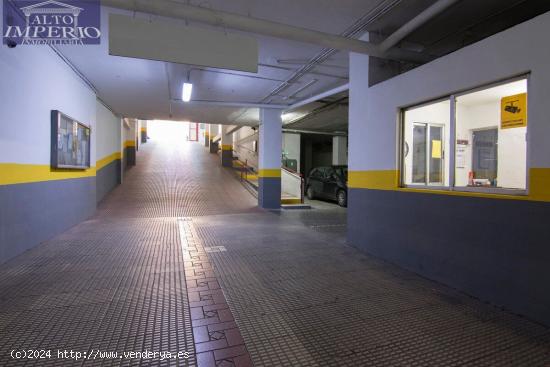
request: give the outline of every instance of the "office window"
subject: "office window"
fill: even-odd
[[[450,114],[450,101],[446,100],[427,105],[411,108],[404,111],[403,118],[403,175],[404,185],[439,186],[449,186],[449,161],[446,155],[449,150]]]
[[[527,80],[525,79],[458,96],[456,100],[456,140],[455,163],[455,187],[476,187],[480,189],[526,189],[527,157],[527,143],[526,139],[527,127]]]
[[[402,145],[401,168],[403,186],[442,188],[453,190],[519,194],[525,191],[527,186],[527,128],[528,124],[527,107],[527,80],[525,78],[452,96],[445,100],[402,110]]]

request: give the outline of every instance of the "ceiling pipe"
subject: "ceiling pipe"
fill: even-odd
[[[310,70],[306,73],[308,74],[338,79],[346,80],[350,79],[347,76],[337,75],[320,72]],[[277,65],[258,63],[258,66],[261,67],[270,68],[280,70],[291,71],[295,71],[295,69],[294,68]]]
[[[242,128],[244,126],[240,126],[238,125],[232,128],[228,131],[227,131],[226,135],[228,135],[234,133]]]
[[[382,53],[386,52],[396,45],[407,36],[415,30],[436,16],[456,3],[461,0],[438,0],[438,1],[426,9],[401,27],[396,31],[386,38],[383,42],[379,44],[379,49]]]
[[[345,132],[333,131],[335,132],[328,132],[313,130],[294,129],[290,129],[284,128],[282,130],[283,132],[301,134],[311,134],[320,135],[341,136],[347,136],[349,135]]]
[[[376,45],[366,42],[335,35],[256,18],[190,5],[184,3],[168,0],[102,0],[102,5],[131,11],[135,11],[168,17],[209,24],[215,26],[233,29],[301,42],[310,43],[325,47],[372,55],[382,57],[381,53]]]
[[[304,85],[296,90],[294,92],[287,96],[283,97],[284,100],[296,99],[298,98],[295,98],[297,95],[317,82],[319,81],[316,79],[312,79]]]
[[[332,89],[311,97],[298,102],[286,107],[285,112],[287,112],[317,101],[330,96],[349,90],[349,83],[340,86]]]
[[[244,102],[229,102],[225,101],[205,100],[192,100],[185,103],[188,105],[200,105],[211,106],[226,107],[249,108],[255,108],[278,109],[284,109],[289,107],[289,105],[273,104],[264,103]],[[181,100],[177,99],[173,99],[172,102],[182,102]]]

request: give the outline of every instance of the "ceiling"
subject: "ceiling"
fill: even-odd
[[[457,103],[463,106],[468,106],[468,107],[492,103],[496,103],[500,105],[501,98],[515,95],[527,92],[527,79],[524,79],[516,81],[470,93],[457,97]]]
[[[184,22],[150,15],[102,8],[102,44],[95,46],[78,47],[72,46],[58,46],[61,52],[97,90],[98,96],[117,113],[124,116],[145,119],[180,120],[237,125],[257,125],[260,113],[257,108],[218,106],[218,102],[291,104],[348,82],[348,54],[337,50],[321,63],[287,83],[297,70],[323,50],[318,46],[258,35],[254,35],[259,43],[259,73],[249,73],[113,56],[108,55],[108,13],[112,12],[146,18],[153,22]],[[363,28],[383,39],[436,1],[433,0],[231,0],[194,0],[190,4],[334,34],[341,34],[360,19],[387,5],[389,10],[379,17],[364,22]],[[438,57],[537,15],[550,10],[550,1],[522,0],[462,0],[409,35],[398,47],[422,52],[433,57]],[[307,105],[283,118],[293,128],[326,131],[345,131],[347,127],[347,97],[346,93]],[[180,101],[181,87],[188,75],[194,86],[192,100],[202,103],[184,103]],[[415,66],[404,63],[404,71]]]

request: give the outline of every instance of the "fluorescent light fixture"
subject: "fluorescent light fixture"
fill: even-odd
[[[190,102],[193,86],[191,83],[185,83],[183,84],[182,93],[182,100],[185,102]]]

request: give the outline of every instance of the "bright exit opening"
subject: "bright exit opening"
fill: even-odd
[[[148,122],[148,135],[151,140],[155,141],[159,141],[173,143],[180,143],[185,142],[189,140],[190,130],[190,125],[195,125],[185,121],[175,121],[157,120],[153,120]]]

